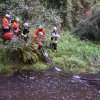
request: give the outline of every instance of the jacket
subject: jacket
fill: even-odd
[[[2,20],[2,24],[4,28],[5,29],[9,29],[9,21],[5,16]]]
[[[42,32],[44,37],[46,34],[45,29],[40,30],[37,28],[34,33],[34,37],[39,37],[38,34],[40,32]]]

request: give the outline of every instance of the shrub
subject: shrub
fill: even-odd
[[[100,40],[100,16],[99,18],[100,14],[100,11],[96,11],[96,7],[93,11],[94,12],[92,16],[88,19],[81,21],[80,21],[75,30],[74,33],[82,39],[96,40]],[[99,7],[100,10],[100,6],[98,6],[97,5],[97,9]]]

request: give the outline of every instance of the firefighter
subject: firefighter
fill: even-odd
[[[20,28],[19,18],[17,18],[13,21],[12,25],[13,35],[12,41],[18,41],[20,33],[21,33]]]
[[[21,36],[24,40],[25,41],[25,45],[27,45],[28,40],[29,36],[28,35],[30,28],[30,27],[29,23],[25,22],[23,25],[23,31],[21,35]]]
[[[3,30],[2,37],[5,33],[9,33],[10,31],[10,24],[9,20],[10,16],[9,14],[6,14],[2,20],[2,32]]]
[[[53,51],[57,51],[57,47],[58,39],[60,36],[60,35],[58,31],[57,27],[54,27],[52,32],[51,33],[51,40],[50,47]]]
[[[12,37],[12,33],[10,31],[11,27],[10,26],[10,15],[8,14],[6,14],[2,20],[2,35],[1,35],[3,39],[3,43],[5,44],[7,39],[8,41],[9,39],[9,43],[11,41]]]
[[[46,33],[44,28],[40,25],[35,31],[34,33],[34,37],[38,37],[39,39],[39,32],[42,32],[43,33],[43,37],[45,37]]]
[[[34,34],[34,38],[35,44],[36,42],[39,46],[40,48],[43,44],[45,39],[46,33],[45,29],[40,25],[35,31]]]
[[[17,18],[13,21],[12,25],[12,29],[15,36],[16,34],[18,37],[20,28],[19,22],[19,18]]]

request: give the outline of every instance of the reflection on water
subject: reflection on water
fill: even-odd
[[[0,78],[0,100],[100,100],[100,81],[96,83],[96,82],[84,80],[79,79],[72,76],[63,77],[57,74],[54,74],[49,71],[42,73],[32,73],[16,75],[17,76],[11,75],[9,76],[5,75],[1,75]],[[92,77],[88,75],[84,76],[84,75],[81,77],[93,78],[100,78],[99,75],[92,75]]]

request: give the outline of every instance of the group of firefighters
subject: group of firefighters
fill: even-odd
[[[6,40],[14,41],[18,41],[19,37],[21,33],[21,31],[24,31],[22,32],[25,38],[24,39],[27,44],[27,40],[28,36],[27,33],[29,33],[29,25],[26,21],[23,25],[23,29],[21,30],[21,28],[19,18],[15,18],[10,14],[6,14],[2,20],[2,36],[1,34],[4,44]]]
[[[20,27],[20,22],[19,18],[15,18],[11,15],[13,14],[6,14],[2,20],[2,37],[4,44],[6,40],[10,40],[10,42],[15,41],[19,41],[19,38],[20,36],[23,37],[23,38],[25,42],[25,44],[27,44],[29,36],[28,35],[30,28],[30,27],[29,23],[25,22],[24,24],[23,22],[23,28]],[[40,46],[39,47],[43,46],[43,41],[46,37],[46,32],[44,28],[40,25],[40,26],[37,27],[34,33],[34,38],[33,36],[34,40],[33,38],[33,44],[36,43]],[[50,48],[52,48],[52,50],[57,50],[57,41],[60,36],[59,32],[58,31],[57,27],[54,27],[52,32],[51,33],[51,37]]]

